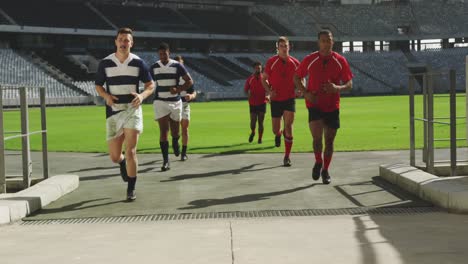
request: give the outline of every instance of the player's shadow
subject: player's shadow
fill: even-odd
[[[118,168],[117,166],[119,165],[113,165],[115,166],[105,167],[96,167],[80,169],[78,170],[68,171],[68,173],[74,173],[90,171],[101,170],[106,170]]]
[[[263,168],[253,169],[253,167],[260,165],[262,164],[253,164],[251,165],[245,166],[238,169],[225,170],[209,172],[205,173],[183,174],[181,175],[170,177],[170,178],[166,180],[162,180],[159,182],[167,182],[180,181],[184,180],[201,178],[212,177],[223,175],[230,174],[234,175],[243,173],[248,172],[267,170],[279,167],[282,167],[280,166],[269,167]]]
[[[223,145],[216,146],[198,147],[190,148],[190,150],[197,150],[214,149],[223,149],[233,147],[244,146],[252,144],[250,143],[237,143],[239,144]]]
[[[108,153],[100,153],[98,154],[97,154],[93,157],[105,157],[109,155]]]
[[[87,209],[97,207],[113,204],[127,202],[124,200],[115,201],[104,203],[102,203],[84,206],[83,205],[104,200],[107,200],[111,198],[98,198],[100,199],[96,199],[86,200],[71,204],[58,208],[52,208],[42,209],[37,212],[33,216],[44,214],[63,213],[61,212],[75,211]]]
[[[188,203],[190,206],[179,208],[177,210],[187,210],[204,208],[212,206],[221,205],[243,203],[252,202],[269,199],[271,197],[292,193],[303,190],[313,187],[318,184],[310,184],[306,186],[298,187],[281,191],[264,193],[249,194],[236,196],[228,197],[221,199],[205,199],[195,200]]]
[[[259,147],[255,148],[241,149],[225,151],[217,153],[207,154],[200,157],[203,158],[208,158],[215,157],[221,155],[231,155],[244,154],[250,151],[264,150],[276,148],[273,146],[268,146],[266,147]]]

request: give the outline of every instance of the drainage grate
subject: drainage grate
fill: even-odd
[[[356,208],[332,209],[314,209],[292,210],[277,210],[255,211],[220,212],[193,213],[171,214],[137,215],[139,216],[125,216],[78,218],[62,219],[38,220],[23,220],[20,225],[40,225],[63,224],[103,223],[120,223],[143,222],[165,221],[184,220],[215,219],[231,219],[254,218],[279,217],[312,216],[327,216],[350,215],[390,215],[413,214],[418,214],[442,212],[442,209],[435,207],[391,208],[360,207]]]

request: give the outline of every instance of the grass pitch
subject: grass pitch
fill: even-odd
[[[341,99],[341,125],[335,143],[335,151],[353,151],[409,149],[409,96],[381,96],[379,97],[346,97]],[[248,143],[249,129],[248,101],[222,101],[224,102],[191,103],[192,112],[190,130],[189,153],[249,153],[284,152],[283,143],[281,148],[274,148],[274,137],[271,131],[270,107],[267,105],[267,113],[264,124],[265,130],[262,144],[257,144],[256,137],[253,143]],[[74,107],[49,107],[47,111],[48,146],[50,151],[91,152],[107,152],[107,145],[105,139],[105,110],[103,106],[88,106]],[[297,99],[296,104],[296,116],[293,128],[294,139],[293,152],[312,152],[312,140],[308,125],[308,116],[303,99]],[[144,130],[138,146],[139,152],[146,153],[159,152],[159,129],[153,118],[152,105],[144,105]],[[20,113],[16,110],[9,110],[4,113],[4,131],[20,131]],[[449,97],[440,96],[435,98],[435,117],[449,117]],[[29,109],[30,131],[40,130],[40,113],[38,108]],[[441,124],[434,124],[435,138],[449,138],[449,126]],[[457,138],[466,137],[466,119],[457,119]],[[465,116],[465,96],[457,98],[457,116]],[[41,135],[31,135],[31,150],[41,150]],[[21,148],[21,139],[6,141],[5,148],[13,150]],[[417,147],[422,147],[423,131],[421,122],[417,120]],[[422,97],[416,97],[416,116],[422,118]],[[435,142],[436,147],[449,147],[448,142]],[[467,146],[466,141],[458,141],[459,146]],[[438,121],[449,122],[442,119]]]

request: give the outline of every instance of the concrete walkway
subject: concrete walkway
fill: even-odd
[[[331,171],[333,184],[325,185],[311,180],[312,154],[292,154],[293,167],[283,168],[281,154],[191,155],[189,161],[181,162],[172,157],[172,170],[160,173],[161,154],[139,155],[140,171],[137,187],[137,201],[129,203],[124,202],[126,185],[120,179],[118,168],[103,154],[50,153],[50,174],[76,174],[80,176],[80,187],[21,222],[0,227],[0,258],[3,263],[127,263],[131,262],[176,263],[360,263],[464,263],[468,256],[466,245],[468,241],[468,216],[452,214],[437,209],[426,213],[423,208],[434,208],[430,204],[379,177],[380,164],[403,163],[407,161],[408,151],[363,152],[335,153]],[[230,212],[258,212],[288,210],[354,209],[352,208],[408,208],[410,213],[376,214],[354,214],[294,217],[231,218],[200,220],[177,220],[145,221],[126,223],[82,223],[117,216],[138,216],[167,214],[182,215]],[[7,167],[20,168],[19,160],[14,153],[7,156]],[[35,171],[40,171],[40,158],[33,156]],[[60,224],[60,221],[79,222],[75,224]]]
[[[0,257],[4,264],[28,263],[43,264],[66,263],[160,263],[183,264],[189,263],[212,264],[256,264],[260,263],[277,264],[293,263],[402,264],[456,264],[465,263],[468,258],[467,244],[468,240],[468,216],[442,213],[383,216],[330,216],[308,217],[270,218],[243,220],[200,220],[110,224],[78,224],[27,226],[13,225],[0,227]]]
[[[332,185],[326,185],[311,179],[311,170],[313,163],[311,154],[292,154],[293,166],[288,168],[282,166],[282,156],[278,154],[190,155],[189,160],[185,162],[178,161],[173,156],[172,169],[166,172],[160,172],[161,154],[139,155],[140,171],[137,184],[137,200],[132,203],[125,202],[126,185],[120,178],[118,167],[111,163],[106,154],[55,153],[51,153],[50,174],[76,174],[80,176],[80,187],[74,192],[51,204],[29,219],[50,219],[139,215],[154,214],[275,210],[290,210],[371,207],[408,207],[429,206],[431,205],[388,183],[379,177],[379,165],[388,160],[402,161],[405,157],[403,150],[390,152],[362,152],[336,153],[331,169]]]

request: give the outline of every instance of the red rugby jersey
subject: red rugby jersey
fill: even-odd
[[[314,52],[305,57],[301,63],[296,73],[299,77],[304,78],[308,75],[309,76],[307,88],[308,91],[315,92],[318,96],[316,105],[306,100],[306,105],[308,108],[312,107],[316,107],[325,112],[331,112],[340,108],[340,93],[326,93],[322,88],[322,84],[329,82],[339,85],[343,84],[351,80],[353,77],[350,67],[346,59],[338,53],[334,52],[327,56],[320,55],[319,52]]]
[[[261,74],[257,76],[254,74],[247,79],[244,87],[244,91],[246,92],[250,91],[249,104],[254,106],[264,104],[267,102],[266,97],[266,92],[262,84],[262,74]]]
[[[286,62],[277,55],[276,55],[267,60],[265,67],[265,73],[268,74],[268,81],[270,85],[272,90],[276,92],[276,96],[273,98],[269,98],[273,101],[284,101],[296,97],[295,92],[295,87],[293,79],[294,74],[298,68],[300,63],[297,59],[289,55]]]

